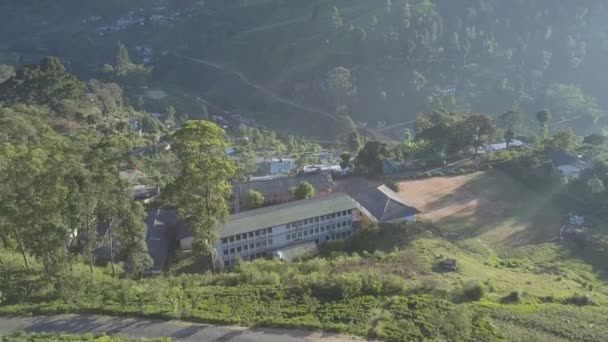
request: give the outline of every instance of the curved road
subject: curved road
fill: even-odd
[[[19,317],[0,317],[0,336],[9,334],[16,331],[62,333],[78,335],[89,333],[105,333],[109,335],[123,335],[138,338],[154,338],[167,337],[177,341],[232,342],[358,342],[366,340],[348,337],[331,333],[281,329],[261,328],[247,328],[223,326],[217,326],[176,321],[168,321],[145,319],[112,317],[95,315],[58,315],[56,316]]]

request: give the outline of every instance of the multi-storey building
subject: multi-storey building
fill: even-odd
[[[329,241],[343,239],[351,236],[358,225],[361,215],[356,202],[349,196],[343,193],[335,193],[317,198],[297,201],[240,213],[231,216],[228,222],[219,229],[220,238],[216,244],[217,260],[221,267],[229,267],[237,257],[246,260],[272,256],[274,252],[280,249],[301,243],[313,241],[319,244]]]

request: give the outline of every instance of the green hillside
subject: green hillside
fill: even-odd
[[[150,85],[166,90],[179,102],[186,95],[203,98],[220,108],[248,114],[275,129],[287,129],[295,133],[332,137],[341,132],[322,126],[337,110],[351,115],[355,122],[367,123],[367,128],[375,128],[380,123],[405,123],[415,118],[415,114],[443,106],[497,115],[513,108],[529,113],[528,120],[534,122],[532,114],[544,106],[556,113],[554,123],[565,121],[580,132],[592,131],[596,122],[604,121],[602,92],[607,81],[596,72],[605,68],[607,23],[603,19],[608,10],[602,0],[578,2],[480,0],[461,3],[443,0],[378,0],[296,1],[274,0],[226,1],[183,1],[178,4],[161,1],[112,1],[94,5],[68,0],[63,0],[36,7],[26,1],[0,4],[3,25],[1,53],[5,62],[34,60],[45,54],[58,55],[82,75],[95,76],[102,64],[112,63],[116,42],[120,40],[154,68]],[[327,81],[329,71],[340,66],[349,69],[353,90],[348,94],[330,87]],[[193,114],[202,115],[201,109],[192,104],[188,109]],[[384,132],[399,134],[405,125]],[[148,58],[141,52],[143,47],[151,49]],[[340,108],[336,108],[336,96],[340,98]]]

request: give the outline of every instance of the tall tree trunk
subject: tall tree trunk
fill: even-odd
[[[113,260],[114,259],[113,246],[112,227],[112,219],[109,224],[108,232],[109,236],[110,259],[111,268],[112,272],[112,277],[115,277],[115,268]]]
[[[90,273],[93,274],[93,262],[94,256],[93,258],[93,253],[91,253],[93,252],[89,253],[89,263]]]
[[[27,269],[29,269],[29,265],[23,244],[20,238],[18,237],[19,235],[16,229],[14,227],[13,230],[14,233],[18,244],[19,250],[21,254],[24,261],[25,267]]]

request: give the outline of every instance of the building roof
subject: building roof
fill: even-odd
[[[506,142],[503,142],[499,143],[485,145],[487,149],[493,151],[498,151],[507,149]],[[521,147],[525,145],[522,141],[515,139],[514,138],[509,145],[511,147]]]
[[[268,228],[305,219],[356,208],[357,206],[354,200],[346,194],[342,193],[333,193],[327,195],[311,199],[295,201],[259,209],[244,212],[232,215],[227,223],[224,224],[219,230],[220,238],[249,232],[261,229]]]
[[[380,222],[388,222],[413,216],[420,213],[419,210],[406,204],[396,193],[384,185],[378,186],[363,178],[348,178],[338,184],[338,191],[344,191],[354,198],[374,219]]]
[[[281,177],[268,179],[264,179],[238,183],[234,184],[233,187],[234,197],[242,202],[247,191],[252,190],[259,192],[267,199],[271,198],[270,194],[276,194],[278,193],[285,194],[285,197],[290,197],[291,189],[303,182],[311,184],[317,193],[323,192],[333,187],[333,180],[330,174],[311,174],[307,175],[304,175],[292,177]]]
[[[549,157],[555,167],[567,165],[571,165],[579,167],[582,167],[582,163],[579,157],[560,150],[556,150],[549,153]]]

